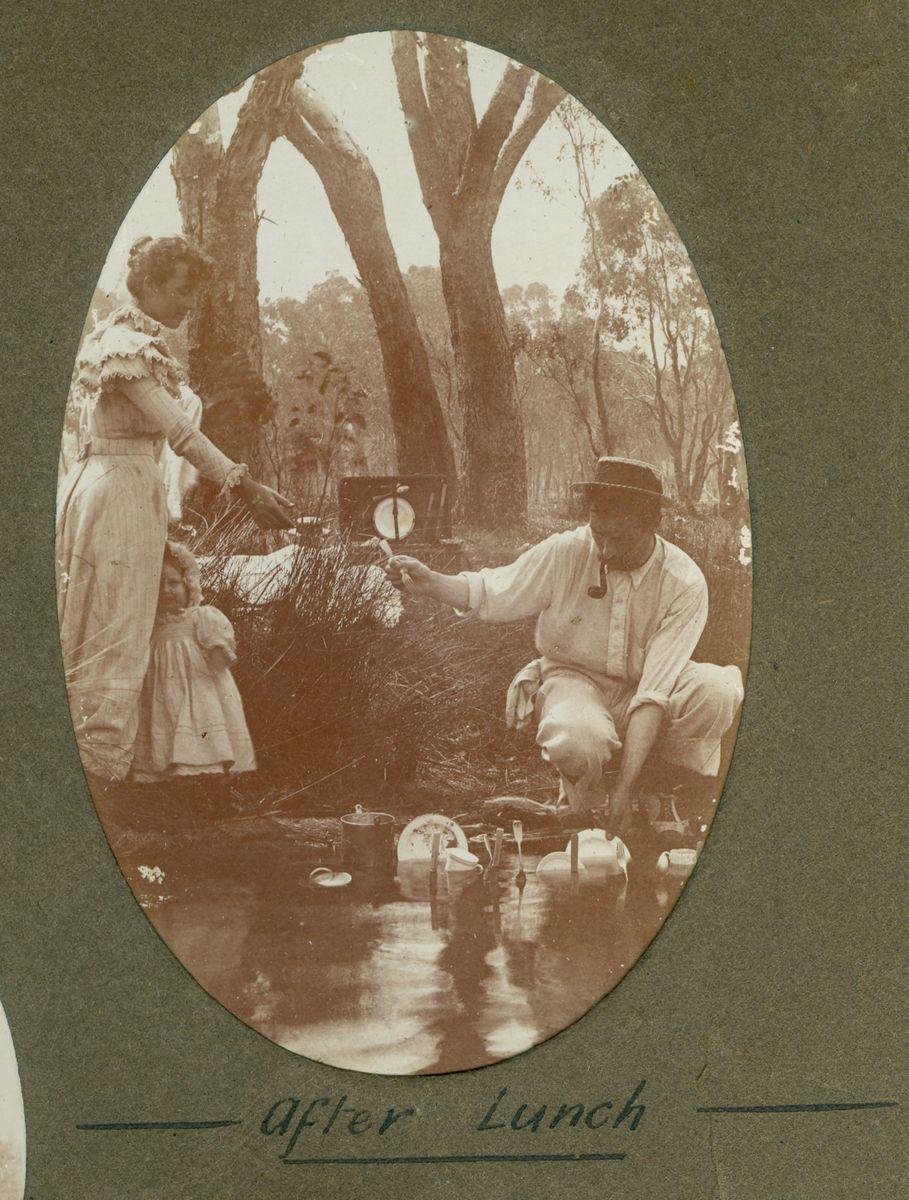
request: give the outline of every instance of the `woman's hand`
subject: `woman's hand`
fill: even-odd
[[[294,506],[292,502],[274,490],[245,476],[238,485],[236,490],[249,509],[252,516],[258,526],[263,529],[292,529],[295,524],[293,516]]]

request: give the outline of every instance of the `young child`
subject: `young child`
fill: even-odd
[[[241,699],[230,669],[236,658],[234,632],[229,620],[214,607],[202,605],[199,568],[193,555],[184,545],[168,540],[165,550],[156,622],[152,636],[150,659],[140,702],[139,729],[133,757],[132,778],[147,782],[169,777],[251,771],[256,769],[254,751],[246,724]]]

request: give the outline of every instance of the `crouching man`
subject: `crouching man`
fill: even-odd
[[[445,576],[411,557],[397,554],[385,567],[391,584],[402,590],[428,596],[494,623],[537,617],[536,646],[539,657],[520,671],[510,686],[505,707],[509,726],[521,728],[536,720],[536,739],[544,759],[558,769],[562,795],[579,814],[606,804],[603,770],[621,752],[618,775],[608,797],[607,822],[611,834],[624,834],[630,822],[636,782],[652,751],[705,777],[719,774],[722,740],[744,696],[739,668],[690,661],[707,620],[708,598],[704,574],[686,553],[657,534],[664,499],[660,477],[649,465],[629,459],[604,457],[597,461],[593,481],[575,485],[585,496],[590,521],[582,527],[555,534],[527,550],[510,565]]]

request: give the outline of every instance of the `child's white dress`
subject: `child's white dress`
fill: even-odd
[[[191,606],[176,615],[159,616],[154,626],[149,664],[140,701],[139,730],[133,757],[132,778],[146,782],[168,776],[251,771],[257,767],[238,689],[229,668],[236,660],[234,631],[228,619],[212,606]]]

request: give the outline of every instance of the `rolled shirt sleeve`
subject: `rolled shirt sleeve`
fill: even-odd
[[[513,563],[503,566],[459,573],[468,585],[468,609],[482,620],[495,623],[519,620],[538,615],[552,603],[559,535],[553,535],[522,553]]]
[[[654,703],[666,710],[670,695],[682,670],[691,657],[705,627],[708,613],[708,597],[706,583],[702,577],[682,591],[672,602],[646,647],[642,672],[636,693],[629,706],[629,714],[643,704]]]
[[[120,384],[121,390],[153,426],[161,432],[173,450],[187,460],[208,479],[222,486],[233,486],[246,471],[245,466],[236,464],[219,450],[195,425],[179,403],[167,391],[150,377],[126,380]]]

